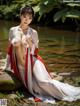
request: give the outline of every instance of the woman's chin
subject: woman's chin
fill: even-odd
[[[24,24],[22,28],[25,30],[28,28],[28,24]]]

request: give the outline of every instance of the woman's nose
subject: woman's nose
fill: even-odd
[[[25,18],[25,22],[26,21],[29,19]]]

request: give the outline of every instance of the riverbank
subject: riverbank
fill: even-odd
[[[33,98],[32,99],[32,95],[28,93],[25,89],[26,88],[23,88],[16,91],[6,92],[0,92],[0,99],[6,99],[7,101],[7,106],[80,106],[80,100],[79,100],[72,102],[61,101],[55,100],[57,101],[53,104],[42,102],[35,102]],[[68,80],[67,79],[66,77],[65,80],[66,81],[69,83],[71,80],[72,79]]]
[[[5,80],[4,76],[6,76],[4,73],[1,75],[0,76],[0,86],[1,84],[0,89],[0,100],[5,99],[7,100],[7,106],[23,106],[21,105],[26,106],[53,106],[53,104],[42,102],[35,102],[33,97],[23,85],[21,87],[21,82],[18,82],[20,81],[16,79],[14,75],[14,77],[13,79],[13,75],[9,73],[12,73],[8,71],[6,71],[4,72],[8,74],[12,76],[10,77],[7,75],[6,84],[7,85],[2,85],[6,83],[3,81],[4,80]],[[65,83],[68,83],[75,86],[80,86],[80,76],[79,72],[71,72],[71,71],[69,72],[65,71],[67,72],[59,73],[59,75],[63,76],[61,81]],[[79,106],[80,104],[80,100],[75,101],[73,102],[69,102],[56,100],[56,103],[55,101],[54,106]],[[3,87],[6,86],[5,88]],[[1,82],[2,79],[2,83]],[[12,80],[11,78],[12,77]],[[11,81],[8,81],[9,80]]]

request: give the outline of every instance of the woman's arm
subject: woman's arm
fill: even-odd
[[[12,27],[10,30],[9,35],[9,40],[10,42],[13,46],[14,51],[15,51],[18,63],[22,65],[23,66],[25,66],[25,60],[24,55],[25,57],[24,52],[22,47],[21,36],[21,35],[19,31],[15,29],[17,28],[16,27]]]

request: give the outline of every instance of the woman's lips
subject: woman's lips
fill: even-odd
[[[24,24],[27,24],[27,22],[24,22]]]

